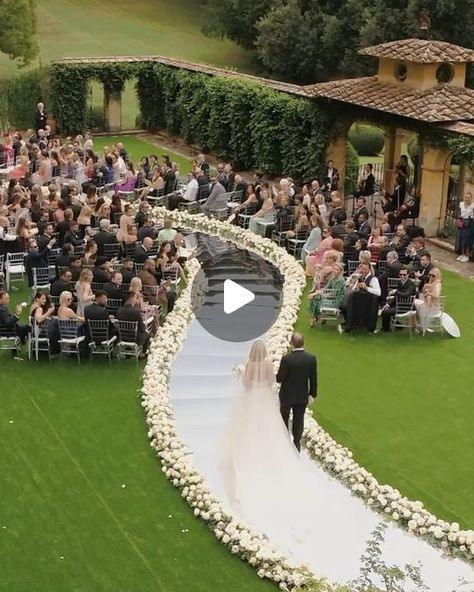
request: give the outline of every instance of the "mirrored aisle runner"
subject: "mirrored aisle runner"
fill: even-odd
[[[205,477],[214,493],[222,499],[226,499],[217,468],[218,450],[224,427],[232,407],[233,387],[232,368],[246,359],[251,343],[223,341],[211,336],[196,319],[189,327],[183,350],[178,355],[173,366],[170,393],[175,412],[177,430],[193,451],[195,465]],[[304,510],[296,513],[294,531],[305,532],[304,537],[296,542],[294,534],[279,527],[279,516],[276,508],[272,527],[256,523],[255,527],[263,532],[283,551],[295,561],[308,563],[316,574],[342,583],[358,576],[361,555],[372,530],[381,520],[380,515],[370,510],[357,498],[351,495],[347,488],[331,477],[314,462],[304,458],[312,490],[304,492],[308,501]],[[439,551],[420,539],[389,523],[383,548],[384,559],[388,564],[403,566],[408,563],[421,563],[423,577],[432,592],[451,592],[457,587],[460,577],[474,583],[474,570],[464,562],[443,557]],[[233,251],[221,261],[218,256],[211,273],[222,273],[240,283],[245,276],[248,289],[258,289],[258,278],[245,266],[247,254]],[[221,243],[216,252],[222,255],[226,247]],[[277,287],[274,300],[278,300]]]

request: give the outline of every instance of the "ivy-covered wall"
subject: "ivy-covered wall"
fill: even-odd
[[[34,126],[35,112],[37,103],[41,101],[47,102],[47,73],[43,70],[38,69],[36,70],[26,71],[9,77],[0,79],[0,124],[2,128],[10,127],[14,129],[25,130]]]
[[[288,174],[299,180],[310,178],[320,174],[332,125],[332,116],[311,100],[288,95],[257,84],[180,69],[158,63],[149,62],[125,64],[54,64],[51,70],[51,91],[56,122],[63,133],[84,132],[86,121],[87,83],[92,79],[102,81],[106,92],[121,92],[127,79],[135,77],[143,127],[152,130],[163,129],[220,157],[233,160],[238,167],[259,169],[270,174]]]

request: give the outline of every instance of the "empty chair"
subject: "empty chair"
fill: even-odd
[[[42,291],[50,291],[50,283],[49,268],[45,267],[45,268],[39,267],[41,268],[33,268],[33,284],[32,288],[33,294],[39,290]]]
[[[15,352],[18,357],[20,355],[21,347],[21,343],[20,338],[16,334],[16,327],[7,327],[3,325],[0,325],[0,351],[11,351]]]
[[[24,279],[25,272],[24,259],[27,253],[7,253],[5,264],[5,275],[6,285],[7,291],[9,291],[12,283],[15,279]]]
[[[88,319],[87,324],[90,340],[89,347],[91,355],[107,355],[110,364],[112,358],[114,346],[117,339],[117,337],[114,333],[113,326],[109,320],[92,320]]]

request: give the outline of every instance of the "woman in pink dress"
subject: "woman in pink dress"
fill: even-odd
[[[314,251],[310,252],[306,258],[306,273],[307,277],[313,278],[316,265],[320,265],[322,261],[322,258],[325,252],[330,249],[333,241],[334,240],[332,236],[330,228],[327,227],[323,229],[322,234],[323,237],[317,248]]]
[[[20,150],[19,163],[9,174],[8,177],[10,179],[19,180],[23,178],[29,169],[29,164],[28,151],[26,147],[22,147]]]

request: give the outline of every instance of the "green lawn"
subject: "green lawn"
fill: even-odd
[[[191,590],[198,592],[218,590],[262,592],[274,589],[272,585],[262,582],[251,568],[231,555],[195,517],[176,489],[165,479],[155,454],[149,446],[143,411],[137,396],[140,380],[135,361],[120,362],[112,368],[100,360],[78,366],[74,361],[32,362],[14,362],[6,351],[0,354],[1,395],[0,400],[0,472],[2,476],[2,500],[0,512],[0,554],[2,561],[0,588],[2,592],[146,592]],[[14,293],[14,301],[28,299],[28,292]]]
[[[468,303],[472,301],[474,282],[444,271],[443,276],[444,291],[447,296],[447,311],[457,320],[463,336],[456,340],[438,335],[410,338],[406,332],[371,335],[364,333],[339,336],[333,323],[314,329],[308,329],[307,298],[303,305],[297,327],[307,335],[307,348],[318,355],[321,382],[320,395],[314,407],[316,417],[323,427],[340,443],[354,451],[356,460],[373,473],[380,482],[392,485],[411,498],[422,500],[429,509],[442,518],[457,521],[466,528],[474,527],[474,498],[472,462],[474,455],[474,407],[472,399],[472,345],[474,338],[474,317]]]
[[[252,68],[252,54],[238,47],[228,40],[209,39],[200,32],[200,4],[189,0],[144,0],[105,2],[98,0],[84,0],[80,3],[69,0],[37,0],[39,56],[42,64],[65,57],[112,55],[164,55],[247,71]],[[0,58],[0,75],[14,71],[16,66],[3,54]]]
[[[102,150],[105,145],[109,146],[118,142],[122,142],[127,150],[131,159],[135,164],[139,162],[142,156],[149,156],[153,154],[159,157],[163,154],[167,154],[172,162],[177,162],[179,166],[180,172],[183,176],[191,170],[191,163],[189,159],[182,155],[169,150],[164,147],[155,145],[137,136],[98,136],[94,138],[94,150]]]

